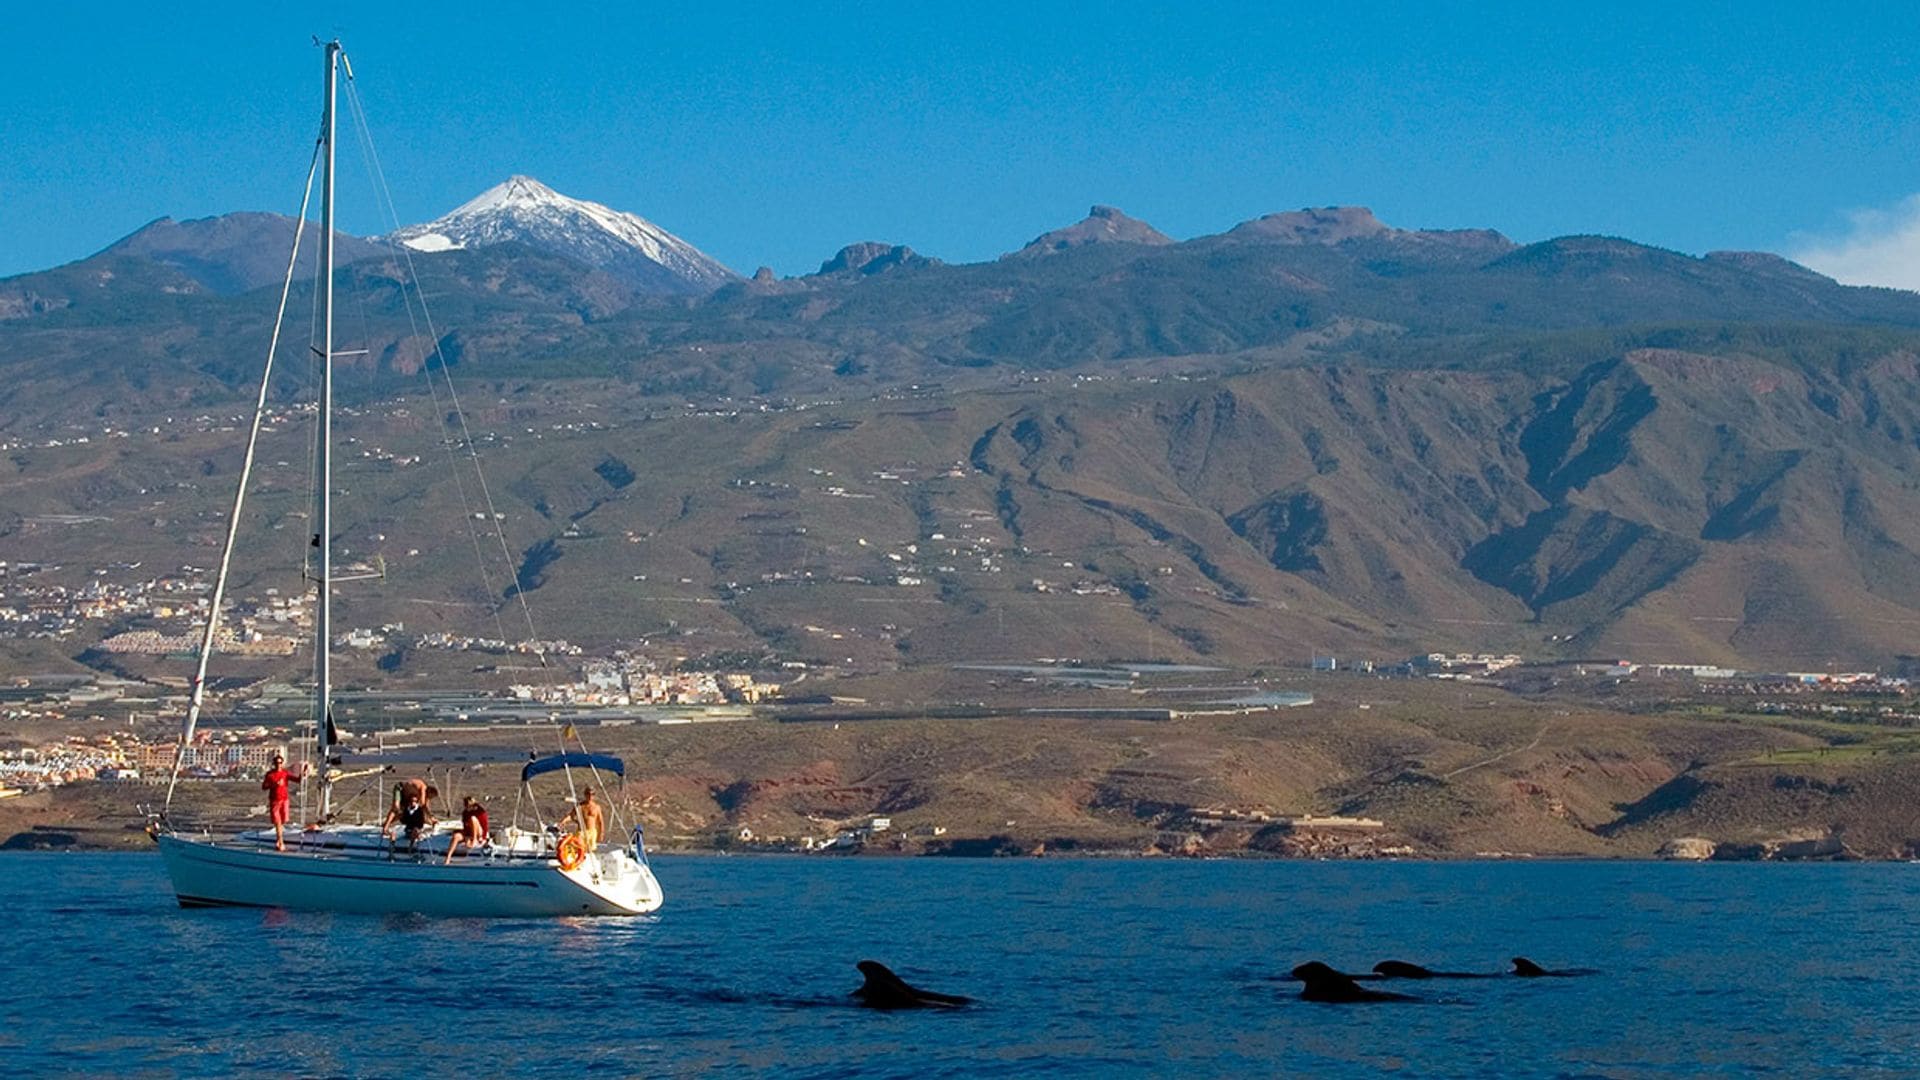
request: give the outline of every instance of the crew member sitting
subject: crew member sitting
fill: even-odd
[[[471,849],[477,849],[489,842],[488,816],[485,807],[470,795],[464,797],[461,815],[461,830],[450,837],[445,862],[450,864],[459,847],[464,844]]]
[[[576,830],[588,853],[596,850],[604,830],[604,815],[591,787],[584,787],[580,802],[562,818],[560,825],[564,828],[569,822],[578,826]]]

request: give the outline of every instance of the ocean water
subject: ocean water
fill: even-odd
[[[1573,1076],[1920,1075],[1920,867],[1900,864],[1359,863],[662,857],[655,861],[669,901],[655,918],[499,922],[176,908],[157,854],[0,855],[0,1072],[11,1075],[623,1076],[627,1075],[966,1076]],[[1594,977],[1387,984],[1431,999],[1419,1004],[1321,1005],[1299,1001],[1285,971],[1311,958],[1356,971],[1391,957],[1448,969],[1499,971],[1518,953],[1552,967],[1596,967]],[[979,999],[963,1011],[878,1013],[852,1007],[855,961],[879,958],[915,984]]]

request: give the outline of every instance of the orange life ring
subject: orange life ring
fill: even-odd
[[[558,865],[562,870],[569,871],[576,869],[584,862],[587,852],[585,843],[578,834],[570,834],[562,839],[558,846],[557,857]]]

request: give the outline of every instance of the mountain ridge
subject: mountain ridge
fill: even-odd
[[[526,545],[581,552],[554,564],[543,587],[585,611],[605,586],[586,547],[536,531],[560,520],[649,540],[648,557],[678,559],[688,581],[711,566],[728,589],[799,568],[821,580],[892,581],[831,524],[863,475],[940,476],[870,492],[851,528],[893,521],[900,536],[998,528],[994,551],[1054,553],[1002,581],[1083,577],[1114,595],[1113,610],[1052,631],[1077,653],[1119,655],[1146,633],[1178,640],[1184,656],[1259,660],[1315,646],[1403,656],[1427,644],[1597,654],[1652,643],[1677,660],[1809,662],[1818,649],[1890,663],[1911,652],[1900,629],[1920,619],[1920,510],[1909,475],[1920,473],[1920,294],[1845,286],[1764,253],[1688,255],[1613,237],[1570,236],[1519,246],[1491,232],[1396,230],[1360,208],[1325,208],[1257,218],[1258,227],[1179,242],[1124,242],[1111,215],[1090,215],[1097,234],[1030,257],[947,265],[894,243],[850,244],[813,275],[733,281],[700,295],[662,293],[515,238],[399,258],[392,250],[339,267],[334,285],[351,302],[342,391],[362,401],[412,392],[427,366],[443,364],[499,402],[591,396],[606,415],[683,416],[669,445],[591,444],[591,461],[555,456],[510,467]],[[59,431],[244,401],[272,323],[277,287],[226,295],[177,265],[124,249],[0,284],[0,424],[13,431]],[[981,586],[952,561],[931,561],[911,576],[940,580],[941,600],[910,620],[915,661],[965,658],[983,639]],[[798,647],[793,625],[841,625],[848,613],[766,610],[721,628],[779,648]],[[675,466],[612,495],[588,468],[608,454],[639,461],[643,452]],[[93,480],[35,513],[96,514],[114,485]],[[841,490],[822,511],[801,463],[831,458]],[[413,272],[435,306],[436,339],[422,333],[407,310]],[[43,455],[23,442],[1,464],[31,478]],[[304,369],[288,364],[276,400],[293,399]],[[311,284],[296,284],[293,309],[309,309]]]
[[[269,212],[242,211],[221,215],[178,221],[167,215],[150,222],[93,256],[146,258],[179,270],[218,294],[233,295],[283,281],[295,223],[292,217]],[[382,252],[384,245],[335,230],[335,259],[341,265]],[[310,264],[318,248],[319,224],[309,219],[302,228],[302,253]]]
[[[1047,255],[1090,244],[1121,243],[1163,246],[1177,242],[1146,222],[1130,217],[1115,207],[1095,203],[1082,221],[1043,233],[1016,251],[1003,255],[1003,259]]]

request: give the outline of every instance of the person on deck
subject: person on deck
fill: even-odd
[[[428,801],[437,791],[423,781],[409,780],[397,786],[395,803],[390,808],[382,826],[382,836],[391,839],[393,826],[400,825],[405,829],[409,846],[416,844],[436,822],[428,807]]]
[[[462,824],[461,830],[451,836],[445,862],[449,865],[462,844],[475,851],[489,842],[489,826],[487,810],[471,795],[464,797],[461,814]]]
[[[277,753],[272,756],[270,769],[262,779],[261,788],[268,793],[268,808],[274,830],[276,850],[285,852],[284,828],[290,818],[290,800],[289,785],[300,783],[301,776],[284,768],[284,756]]]
[[[439,794],[436,787],[423,779],[416,777],[407,779],[396,785],[394,806],[403,806],[409,801],[416,801],[431,811],[431,803]]]
[[[604,813],[591,787],[583,787],[581,801],[564,816],[560,823],[563,829],[570,822],[576,824],[579,835],[588,852],[596,850],[605,827]]]

